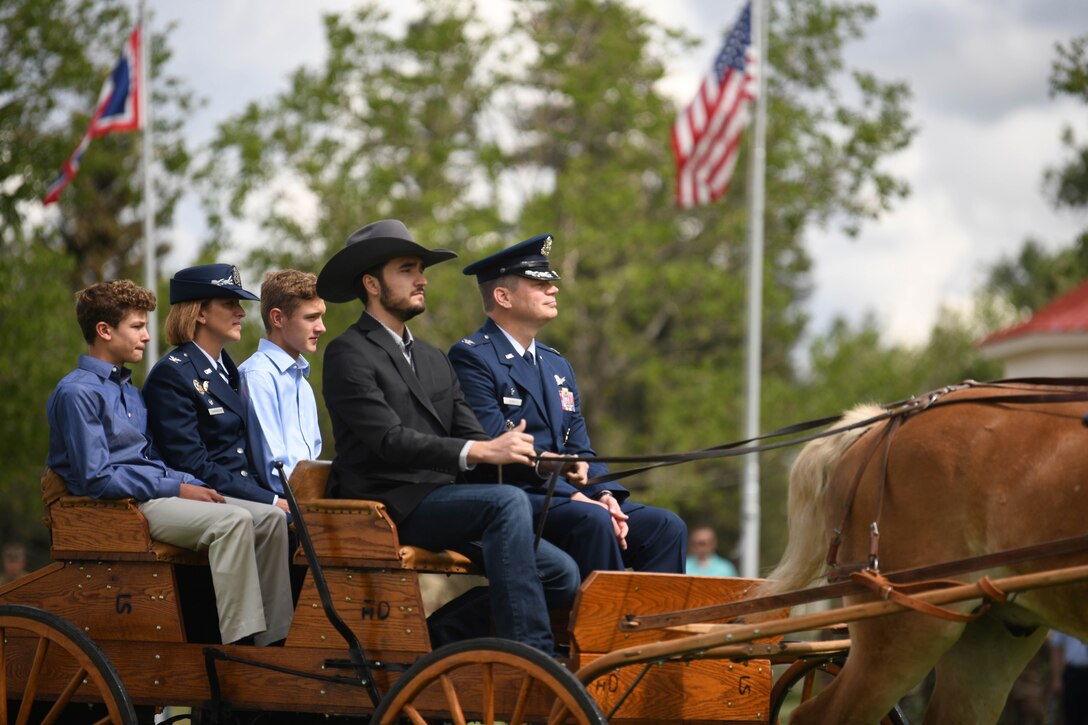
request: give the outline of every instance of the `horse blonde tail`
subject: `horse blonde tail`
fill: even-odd
[[[829,481],[841,457],[871,426],[865,426],[811,441],[802,450],[793,464],[790,475],[788,507],[789,538],[786,549],[780,561],[759,590],[759,597],[811,586],[826,573],[826,558],[829,535],[824,501]],[[833,425],[831,429],[852,425],[880,415],[885,411],[876,405],[861,405],[849,411]]]

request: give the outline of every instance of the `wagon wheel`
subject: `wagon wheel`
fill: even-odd
[[[553,659],[533,648],[517,642],[495,638],[479,638],[446,645],[421,658],[398,679],[380,703],[372,721],[376,725],[392,725],[402,718],[416,725],[423,725],[428,717],[451,721],[457,725],[472,721],[492,725],[497,719],[512,725],[531,722],[558,723],[574,722],[583,725],[606,724],[605,720],[595,702],[574,675]]]
[[[91,711],[73,703],[74,698],[103,703],[106,711],[94,724],[136,725],[137,720],[132,703],[115,669],[107,657],[87,635],[63,618],[37,608],[21,605],[0,605],[0,708],[0,725],[71,723]],[[52,699],[52,703],[33,702],[37,699]]]
[[[813,659],[796,660],[775,682],[770,695],[770,718],[768,722],[783,725],[789,722],[788,718],[780,719],[781,710],[790,692],[800,683],[800,702],[807,701],[822,691],[841,670],[844,660],[840,655]],[[879,721],[881,725],[907,725],[907,720],[897,705]]]

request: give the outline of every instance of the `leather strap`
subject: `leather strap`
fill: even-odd
[[[909,591],[927,590],[960,586],[964,583],[952,580],[934,580],[912,584],[894,584],[876,571],[868,569],[860,572],[854,572],[849,576],[853,582],[871,590],[885,600],[889,600],[902,606],[926,615],[954,622],[972,622],[982,616],[989,607],[989,602],[984,602],[983,606],[974,612],[963,613],[920,600],[910,595]],[[993,587],[992,581],[989,586]]]

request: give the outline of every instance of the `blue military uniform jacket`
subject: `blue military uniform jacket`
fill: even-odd
[[[518,354],[498,326],[490,318],[481,329],[453,345],[449,352],[449,358],[458,376],[463,393],[488,435],[497,436],[522,420],[526,420],[526,432],[532,435],[536,449],[565,455],[596,456],[590,444],[572,366],[555,350],[536,340],[537,365],[531,365]],[[542,493],[546,483],[528,466],[503,465],[503,480],[520,486],[530,493]],[[625,488],[615,483],[586,485],[580,492],[591,497],[608,489],[622,502],[629,494]],[[495,480],[494,467],[478,466],[471,476],[476,480]],[[556,489],[556,497],[568,497],[579,490],[561,478]],[[589,477],[605,474],[607,467],[602,463],[589,463]]]
[[[239,395],[220,375],[204,353],[194,342],[188,342],[171,351],[154,366],[144,383],[143,394],[148,410],[149,427],[156,449],[167,464],[176,469],[190,473],[223,495],[269,504],[275,500],[275,494],[260,478],[260,467],[253,464],[246,438],[246,407]],[[237,368],[227,352],[223,350],[222,361],[232,381],[238,381]]]

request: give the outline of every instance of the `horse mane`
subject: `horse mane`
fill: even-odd
[[[863,426],[845,432],[816,439],[806,444],[791,467],[788,506],[788,543],[781,560],[758,591],[759,597],[807,587],[815,583],[826,574],[826,558],[830,535],[825,514],[824,500],[828,483],[842,456],[871,426]],[[879,416],[886,411],[874,404],[861,404],[847,412],[827,430],[848,426]]]

